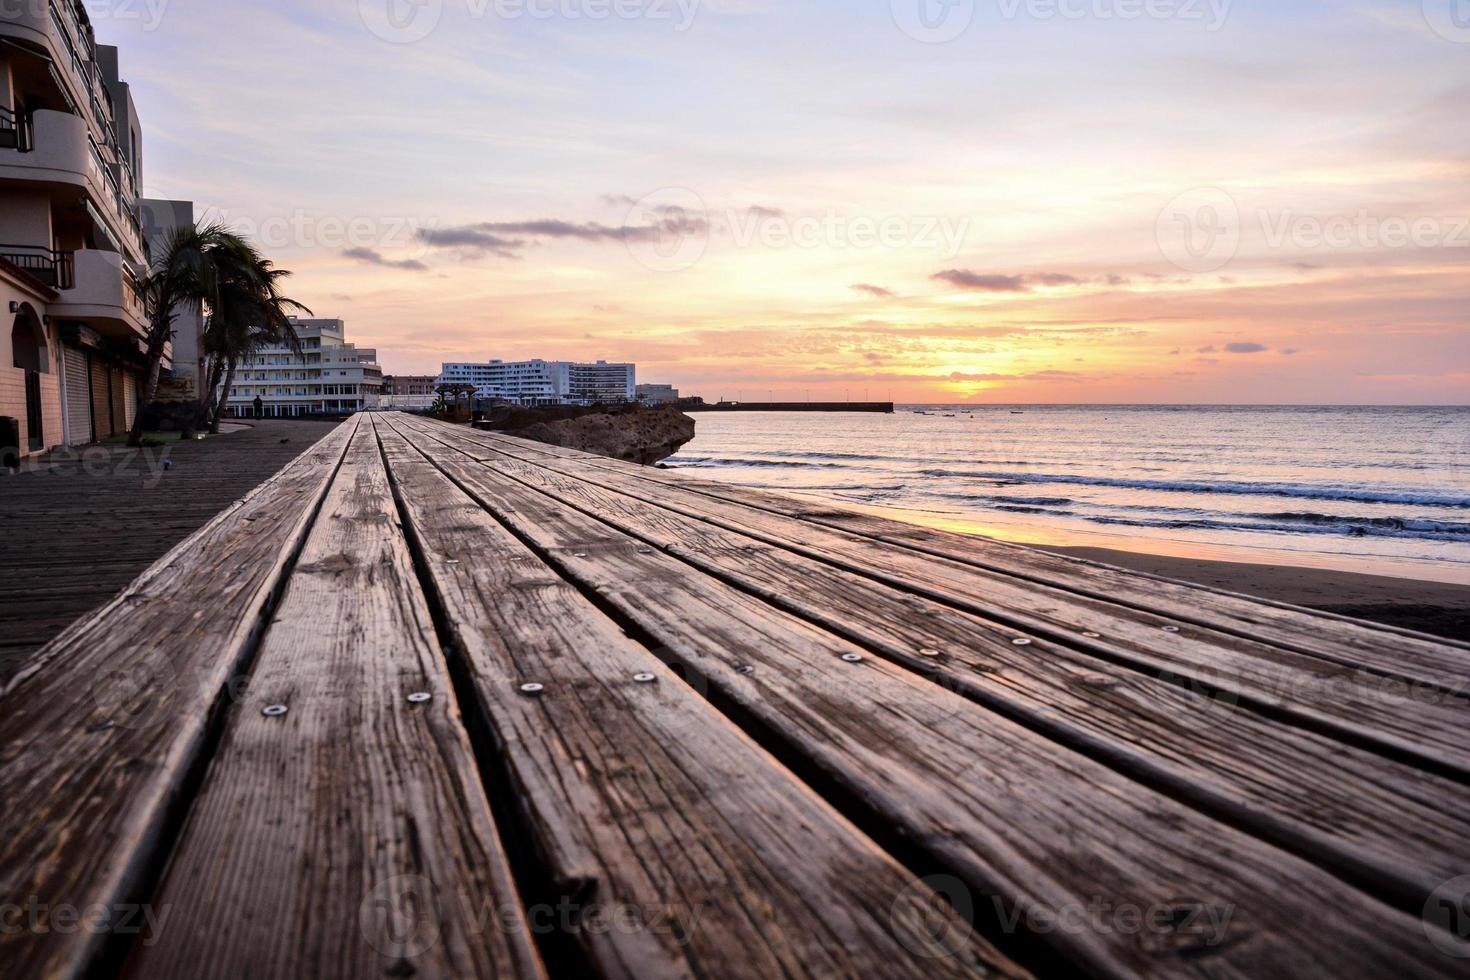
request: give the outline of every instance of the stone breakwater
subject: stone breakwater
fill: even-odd
[[[673,455],[695,437],[695,421],[673,407],[646,408],[630,407],[576,409],[510,410],[478,423],[478,427],[565,448],[573,449],[646,465],[653,465]]]

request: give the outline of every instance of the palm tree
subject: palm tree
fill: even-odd
[[[293,312],[312,313],[306,306],[281,294],[279,283],[292,273],[276,267],[247,243],[224,243],[218,262],[220,270],[219,289],[205,330],[204,347],[210,361],[208,384],[201,401],[201,416],[212,432],[217,432],[239,362],[261,347],[284,344],[299,355],[301,347],[289,315]]]
[[[217,223],[201,227],[189,226],[174,229],[165,239],[163,248],[142,284],[142,290],[149,322],[146,347],[147,367],[143,396],[128,438],[128,446],[138,447],[142,444],[144,407],[152,403],[157,394],[163,353],[173,334],[176,307],[182,303],[195,302],[212,303],[217,296],[218,280],[214,251],[228,236],[237,239]]]
[[[182,303],[200,302],[208,312],[204,351],[213,355],[206,389],[200,393],[200,406],[196,416],[217,431],[220,408],[239,359],[262,344],[286,342],[295,350],[298,344],[287,311],[309,311],[301,304],[281,294],[278,283],[291,273],[275,268],[252,244],[218,223],[204,226],[179,228],[171,232],[142,287],[150,322],[147,347],[148,369],[142,404],[146,406],[156,397],[164,348],[172,337],[176,308]],[[141,445],[144,413],[140,408],[129,436],[129,446]]]

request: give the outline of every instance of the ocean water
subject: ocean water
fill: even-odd
[[[894,415],[791,413],[700,413],[697,438],[667,463],[692,475],[803,494],[920,523],[1030,543],[1092,546],[1227,560],[1275,562],[1470,583],[1470,408],[1284,407],[901,406]]]

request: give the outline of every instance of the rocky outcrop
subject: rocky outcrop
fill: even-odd
[[[614,409],[591,409],[574,415],[564,410],[518,410],[480,424],[485,428],[549,444],[647,465],[652,465],[671,456],[695,436],[695,421],[673,407],[651,408],[631,406]]]

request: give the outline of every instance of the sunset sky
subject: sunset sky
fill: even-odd
[[[637,360],[641,378],[711,398],[871,397],[904,401],[1470,403],[1470,4],[1465,0],[676,0],[261,0],[242,3],[89,0],[100,42],[117,44],[145,126],[145,186],[151,196],[185,198],[261,240],[317,315],[346,317],[350,339],[377,348],[388,373],[436,373],[441,361],[528,358]]]

